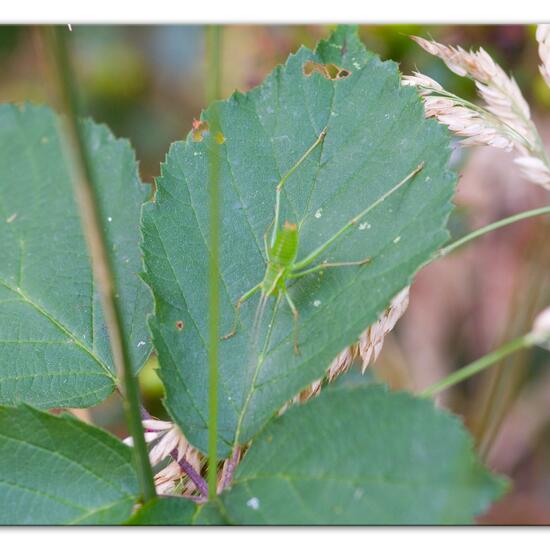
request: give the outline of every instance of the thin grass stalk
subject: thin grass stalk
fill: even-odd
[[[111,261],[107,251],[105,234],[100,221],[99,209],[91,164],[86,150],[82,128],[77,119],[78,109],[77,94],[65,40],[65,33],[70,32],[64,27],[45,27],[44,32],[45,40],[51,52],[51,68],[56,84],[59,103],[66,116],[63,126],[65,153],[71,167],[74,190],[80,213],[81,221],[91,257],[94,278],[99,290],[107,327],[113,360],[119,378],[122,382],[123,401],[129,429],[134,442],[134,459],[144,503],[156,497],[152,469],[149,460],[141,422],[139,391],[136,378],[133,373],[130,354],[124,332],[122,318]]]
[[[522,212],[503,219],[480,228],[469,233],[463,237],[440,249],[436,254],[436,258],[445,256],[452,252],[456,249],[467,243],[492,231],[522,220],[537,216],[548,214],[550,213],[550,206],[548,206]]]
[[[496,350],[482,357],[468,365],[454,372],[448,376],[425,389],[419,395],[423,397],[431,397],[438,393],[451,387],[479,373],[512,354],[520,350],[530,347],[535,344],[532,338],[529,334],[517,338],[508,342]]]
[[[548,271],[550,267],[550,249],[547,238],[550,225],[545,219],[538,224],[536,237],[530,242],[526,255],[528,266],[524,274],[517,277],[512,305],[508,322],[501,340],[506,341],[512,334],[524,331],[529,328],[538,312],[547,305],[550,294],[550,283],[548,279]],[[485,389],[480,398],[481,404],[477,413],[478,421],[474,433],[478,446],[478,451],[483,458],[487,457],[501,425],[512,402],[519,391],[527,375],[525,367],[528,363],[530,351],[526,349],[515,355],[500,362],[492,372]]]
[[[218,392],[219,319],[220,314],[219,293],[219,263],[220,227],[219,154],[217,148],[216,137],[220,131],[216,107],[215,103],[211,108],[212,117],[209,121],[210,134],[209,161],[209,227],[210,231],[209,286],[209,407],[208,434],[208,466],[207,475],[209,499],[214,500],[217,494],[217,458]],[[206,55],[207,67],[207,99],[209,105],[221,96],[221,30],[218,25],[208,26]]]

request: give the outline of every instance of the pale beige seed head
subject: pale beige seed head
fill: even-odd
[[[550,349],[550,306],[540,313],[536,318],[534,322],[532,331],[531,336],[534,340],[537,345]]]
[[[482,47],[477,51],[466,51],[460,47],[445,46],[434,41],[430,41],[417,37],[412,37],[423,49],[443,60],[449,69],[460,76],[465,76],[474,80],[480,96],[485,101],[487,110],[493,114],[532,144],[536,141],[530,121],[530,109],[517,84],[513,78],[507,75],[504,71]]]
[[[542,24],[537,26],[536,37],[539,44],[539,53],[541,64],[539,67],[541,73],[548,86],[550,87],[550,24]]]
[[[514,162],[519,166],[522,173],[529,180],[540,185],[549,190],[550,190],[550,172],[548,165],[539,158],[529,155],[514,159]]]
[[[359,338],[358,343],[343,350],[332,362],[327,370],[324,378],[316,380],[287,403],[279,411],[279,415],[283,414],[291,404],[304,402],[319,394],[322,387],[322,383],[325,378],[329,383],[349,369],[355,359],[359,356],[362,361],[362,372],[364,373],[368,365],[377,359],[382,349],[385,337],[393,328],[408,306],[409,294],[409,287],[406,287],[392,299],[388,308],[379,316],[378,320],[366,329]]]
[[[506,74],[484,49],[468,52],[460,47],[447,46],[418,37],[411,37],[426,51],[441,58],[453,72],[462,76],[466,76],[474,80],[479,95],[485,103],[484,107],[472,108],[466,101],[447,92],[427,77],[419,73],[403,78],[403,84],[415,86],[424,99],[426,117],[434,117],[458,136],[462,137],[461,146],[486,145],[510,151],[514,148],[519,155],[516,161],[523,176],[546,189],[550,189],[550,168],[537,131],[530,117],[530,110],[515,80]],[[541,62],[541,72],[550,86],[550,36],[550,25],[539,25],[537,32]]]
[[[443,87],[439,83],[433,79],[419,72],[415,71],[412,75],[407,75],[402,78],[402,84],[411,86],[416,87],[420,89],[419,91],[421,95],[425,95],[433,92],[434,91],[443,91]]]
[[[178,481],[186,475],[178,463],[183,457],[199,473],[201,466],[201,454],[187,440],[177,425],[172,422],[153,419],[148,419],[141,422],[145,430],[144,436],[147,443],[156,443],[149,452],[149,460],[154,467],[167,458],[171,462],[154,477],[157,494],[172,494],[176,488]],[[187,480],[183,487],[183,494],[192,495],[197,489],[192,481]],[[134,441],[130,437],[123,440],[127,445],[132,446]]]

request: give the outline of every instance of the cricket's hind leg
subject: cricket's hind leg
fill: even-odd
[[[299,312],[293,301],[290,296],[286,287],[282,287],[281,291],[284,295],[293,315],[293,331],[294,349],[294,353],[299,356],[298,333],[298,326]]]
[[[235,314],[233,323],[231,331],[225,335],[221,337],[221,340],[226,340],[232,338],[237,332],[240,315],[240,308],[242,304],[255,294],[261,289],[261,283],[259,283],[241,296],[237,301],[235,305]]]
[[[304,270],[291,272],[288,277],[290,279],[296,279],[304,276],[310,274],[321,271],[328,268],[344,267],[349,266],[362,266],[368,264],[372,259],[370,256],[358,261],[341,262],[331,263],[325,262],[318,265],[312,268],[306,269]]]

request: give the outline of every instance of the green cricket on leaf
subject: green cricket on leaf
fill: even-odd
[[[363,266],[370,262],[370,257],[352,261],[330,263],[326,261],[310,267],[335,241],[352,228],[373,209],[417,175],[424,168],[424,162],[420,163],[405,177],[349,221],[322,244],[301,260],[297,260],[301,225],[285,221],[281,228],[279,219],[281,202],[280,198],[286,182],[307,158],[324,140],[328,130],[326,126],[314,142],[282,178],[275,188],[275,214],[264,235],[264,244],[266,268],[263,280],[244,293],[235,303],[235,315],[232,330],[221,338],[225,341],[237,334],[240,306],[259,291],[261,295],[255,317],[253,333],[257,333],[257,329],[269,297],[273,295],[276,299],[275,310],[284,296],[293,315],[294,352],[299,355],[298,334],[298,324],[299,312],[288,291],[287,282],[330,268],[350,266]],[[271,237],[268,241],[268,235],[271,228]]]

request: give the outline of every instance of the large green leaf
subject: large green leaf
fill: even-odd
[[[17,408],[0,406],[0,524],[109,524],[120,523],[128,519],[139,491],[136,475],[132,465],[131,449],[104,431],[81,422],[67,415],[57,417],[24,405]]]
[[[296,406],[270,423],[253,444],[237,471],[233,487],[222,495],[225,512],[234,523],[251,524],[468,524],[504,491],[504,481],[491,475],[477,460],[473,452],[471,439],[457,418],[435,408],[430,401],[418,399],[403,393],[391,393],[380,386],[343,386],[329,390],[302,406]]]
[[[221,292],[221,331],[230,331],[236,299],[262,279],[265,267],[262,238],[274,216],[275,185],[327,126],[326,139],[288,180],[283,199],[283,219],[301,223],[299,258],[311,252],[358,213],[379,198],[423,161],[426,167],[412,182],[399,189],[335,244],[320,260],[356,260],[371,256],[370,265],[329,270],[299,279],[289,290],[300,312],[300,356],[292,352],[292,315],[283,302],[274,321],[271,342],[262,360],[250,353],[250,334],[258,296],[243,305],[238,335],[220,344],[219,451],[224,456],[233,443],[247,442],[280,406],[323,372],[336,355],[359,336],[447,238],[445,227],[456,177],[446,169],[449,155],[448,132],[434,121],[425,119],[422,103],[413,89],[401,87],[396,63],[382,62],[362,46],[354,30],[343,26],[314,52],[303,47],[267,77],[263,84],[246,94],[237,93],[203,113],[204,120],[220,127],[224,137],[205,132],[200,142],[191,133],[185,142],[173,143],[158,179],[156,201],[144,207],[143,226],[146,275],[157,303],[151,326],[167,394],[166,405],[191,442],[205,452],[207,445],[208,403],[207,393],[208,287],[208,151],[220,154],[222,202]],[[306,77],[307,61],[334,64],[352,73],[346,78],[329,80],[317,70]]]
[[[190,525],[194,517],[199,511],[197,505],[187,499],[179,497],[169,497],[167,498],[157,498],[141,507],[127,522],[128,525]]]
[[[27,402],[43,408],[58,406],[85,407],[101,401],[114,389],[115,377],[104,320],[75,203],[68,169],[61,149],[58,117],[46,107],[2,105],[0,112],[0,403]],[[145,316],[152,308],[150,292],[137,275],[142,270],[139,246],[139,225],[140,209],[148,188],[141,184],[133,151],[126,140],[115,140],[107,128],[85,121],[83,125],[98,191],[101,215],[104,222],[123,312],[125,332],[130,343],[134,363],[139,369],[151,350]]]
[[[225,517],[220,509],[220,501],[210,501],[198,507],[193,517],[192,522],[195,525],[211,526],[218,525],[228,525],[229,523],[227,517]]]
[[[182,497],[163,497],[155,499],[139,508],[125,524],[133,525],[227,525],[227,519],[224,518],[220,510],[218,501],[211,501],[200,505]]]

